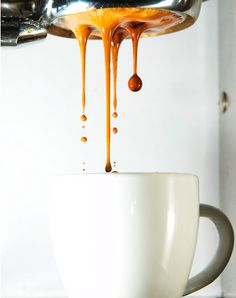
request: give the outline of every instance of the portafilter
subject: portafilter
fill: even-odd
[[[203,0],[128,0],[124,1],[120,0],[2,0],[1,5],[1,45],[6,46],[14,46],[22,43],[45,38],[48,33],[60,36],[73,38],[74,36],[73,32],[60,26],[59,19],[67,15],[96,9],[111,8],[148,8],[160,10],[168,10],[183,16],[183,22],[164,32],[156,32],[156,35],[180,30],[190,26],[197,20]]]

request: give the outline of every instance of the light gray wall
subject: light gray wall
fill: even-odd
[[[2,269],[2,295],[8,297],[12,296],[23,297],[44,297],[65,295],[58,273],[51,245],[48,218],[48,188],[50,176],[57,174],[78,173],[82,168],[82,160],[87,162],[87,171],[104,171],[104,81],[102,47],[99,41],[90,41],[88,47],[88,85],[88,115],[91,121],[87,128],[90,141],[85,146],[80,143],[80,69],[78,47],[76,41],[49,36],[45,42],[18,48],[2,50],[2,93],[0,111],[0,160],[1,196],[3,203],[2,225],[4,226]],[[131,73],[131,44],[127,41],[122,45],[120,59],[118,85],[118,111],[121,117],[117,120],[120,132],[113,143],[113,157],[117,162],[119,171],[143,171],[188,172],[198,175],[200,179],[200,201],[219,206],[218,149],[218,112],[217,101],[218,97],[217,32],[217,1],[210,1],[205,3],[198,21],[193,27],[182,32],[157,38],[141,40],[139,52],[139,69],[145,86],[140,93],[132,94],[127,90],[127,81]],[[193,272],[198,271],[205,266],[214,252],[217,239],[211,225],[204,221],[200,230],[199,243]],[[220,279],[200,293],[202,294],[216,295],[220,293]]]
[[[236,0],[226,0],[224,1],[219,1],[219,61],[220,91],[228,93],[228,98],[230,103],[228,111],[220,116],[220,173],[221,183],[220,187],[221,191],[221,204],[222,210],[229,216],[236,232]],[[223,275],[222,280],[223,291],[224,297],[229,297],[236,296],[236,252],[235,249],[233,255]]]

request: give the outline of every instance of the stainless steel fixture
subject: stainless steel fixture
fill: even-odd
[[[1,44],[5,46],[14,46],[18,44],[44,38],[50,33],[55,35],[67,37],[75,37],[71,31],[61,27],[57,19],[70,14],[87,11],[88,10],[106,8],[124,7],[147,8],[169,10],[181,15],[185,17],[182,23],[173,27],[171,31],[177,31],[186,28],[195,22],[198,17],[203,0],[131,0],[127,1],[119,0],[115,0],[111,1],[107,0],[99,0],[95,1],[89,0],[2,0],[1,5],[1,12],[2,16],[1,25]],[[169,32],[154,32],[155,35]]]
[[[220,136],[220,186],[221,208],[227,215],[230,219],[236,232],[236,188],[235,184],[236,178],[236,135],[235,131],[236,123],[236,86],[235,82],[236,74],[236,0],[228,0],[226,1],[219,1],[219,74],[220,106],[221,107],[219,132]],[[236,250],[234,250],[230,262],[222,276],[222,289],[223,297],[236,297]]]

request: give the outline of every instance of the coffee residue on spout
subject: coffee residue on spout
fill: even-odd
[[[118,55],[120,46],[124,38],[131,37],[133,48],[133,74],[129,80],[128,84],[130,91],[139,91],[142,87],[142,81],[137,72],[137,66],[138,44],[140,36],[145,32],[150,31],[154,28],[160,30],[166,30],[182,22],[184,17],[170,11],[138,8],[107,8],[77,13],[62,17],[59,21],[61,26],[72,31],[76,37],[79,43],[81,56],[81,64],[82,78],[81,82],[82,88],[82,112],[81,121],[86,122],[87,118],[85,113],[86,105],[85,79],[86,57],[86,47],[89,36],[101,38],[103,43],[105,64],[106,94],[106,161],[105,172],[112,172],[111,159],[111,73],[110,65],[112,57],[113,77],[113,110],[112,114],[113,118],[117,118],[117,77]],[[87,141],[87,137],[81,137],[82,143]],[[119,130],[115,127],[112,132],[116,134]]]
[[[118,57],[119,49],[122,42],[129,34],[124,28],[117,28],[113,34],[111,44],[112,59],[113,73],[113,107],[114,111],[112,115],[114,119],[118,117],[117,111],[116,113],[117,105],[117,73]]]

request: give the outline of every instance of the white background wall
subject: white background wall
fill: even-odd
[[[101,41],[90,41],[88,47],[88,79],[87,84],[88,108],[87,113],[89,120],[87,127],[89,140],[86,145],[80,143],[81,132],[80,113],[80,68],[78,47],[76,41],[50,36],[44,42],[11,49],[2,49],[2,93],[0,107],[0,168],[3,228],[2,297],[65,296],[56,265],[51,244],[48,220],[48,192],[49,182],[52,175],[81,172],[82,162],[86,161],[87,172],[103,171],[105,158],[105,140],[104,136],[105,118],[104,79]],[[131,44],[128,40],[122,45],[120,58],[118,84],[118,112],[120,116],[116,121],[120,132],[113,140],[112,148],[113,158],[117,163],[119,171],[154,171],[189,172],[199,175],[200,182],[201,201],[217,206],[219,201],[218,176],[218,117],[217,12],[217,1],[210,1],[204,5],[198,22],[192,27],[182,32],[156,38],[141,40],[139,50],[139,72],[143,79],[144,87],[140,93],[131,94],[127,87],[127,81],[132,72]],[[207,223],[201,224],[199,243],[193,271],[197,271],[204,267],[214,252],[216,240],[213,227]],[[202,294],[220,294],[220,279],[200,293]]]

